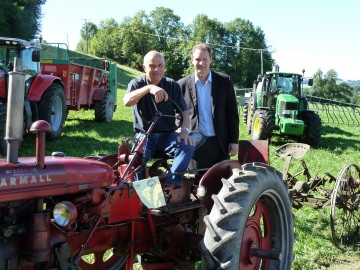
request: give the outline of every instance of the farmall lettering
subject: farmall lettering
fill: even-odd
[[[35,185],[50,182],[53,180],[49,174],[37,174],[37,169],[33,168],[35,169],[30,170],[18,169],[12,169],[6,170],[6,175],[10,175],[6,177],[2,177],[0,181],[0,189],[3,188],[12,186],[27,185]]]

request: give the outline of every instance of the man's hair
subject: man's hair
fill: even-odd
[[[194,51],[198,49],[203,50],[207,50],[209,54],[210,59],[212,59],[212,53],[211,49],[209,45],[204,43],[200,43],[198,44],[197,44],[193,47],[192,52],[192,56],[194,52]]]

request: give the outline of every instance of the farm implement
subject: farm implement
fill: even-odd
[[[360,241],[360,168],[355,164],[348,164],[344,166],[336,177],[327,172],[320,174],[312,175],[309,170],[303,158],[310,148],[310,145],[299,143],[288,143],[276,149],[276,155],[285,159],[283,171],[283,180],[288,183],[289,193],[293,200],[293,207],[298,209],[304,206],[322,210],[326,207],[330,206],[330,222],[333,244],[340,249],[344,249],[344,247],[358,244]],[[290,169],[290,165],[293,158],[300,160],[299,167]]]

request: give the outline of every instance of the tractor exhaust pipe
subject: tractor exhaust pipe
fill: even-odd
[[[272,71],[275,72],[279,72],[279,65],[275,65],[272,67]]]
[[[22,69],[22,63],[21,58],[14,58],[14,71],[9,72],[9,85],[7,106],[6,130],[5,139],[7,142],[7,162],[16,164],[18,160],[20,144],[22,140],[23,132],[23,110],[24,106],[25,84],[25,74]]]

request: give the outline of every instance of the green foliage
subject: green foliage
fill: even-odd
[[[37,33],[39,33],[41,26],[41,20],[42,16],[41,11],[41,6],[45,4],[47,0],[0,0],[0,36],[19,38],[26,40],[29,40],[35,37]]]
[[[264,71],[269,70],[274,62],[265,40],[265,35],[261,28],[255,26],[249,21],[238,18],[228,23],[219,22],[218,20],[209,18],[203,14],[198,14],[190,25],[185,26],[177,15],[170,8],[158,7],[148,14],[142,10],[138,12],[133,16],[124,18],[122,22],[118,23],[113,19],[102,21],[94,34],[90,34],[90,44],[89,53],[97,56],[114,60],[121,64],[134,68],[141,71],[143,58],[146,53],[151,50],[161,51],[165,58],[167,76],[176,80],[192,72],[193,68],[190,62],[191,49],[197,43],[209,43],[213,50],[213,58],[212,69],[226,73],[233,77],[234,84],[238,87],[252,87],[253,82],[261,71],[261,60],[262,58]],[[82,38],[76,49],[85,53],[86,45],[83,26],[81,33]]]
[[[337,83],[337,74],[335,70],[331,69],[324,75],[322,71],[318,70],[314,75],[314,88],[313,95],[319,97],[323,97],[328,99],[346,102],[350,102],[353,95],[353,88],[348,84],[344,82]]]

